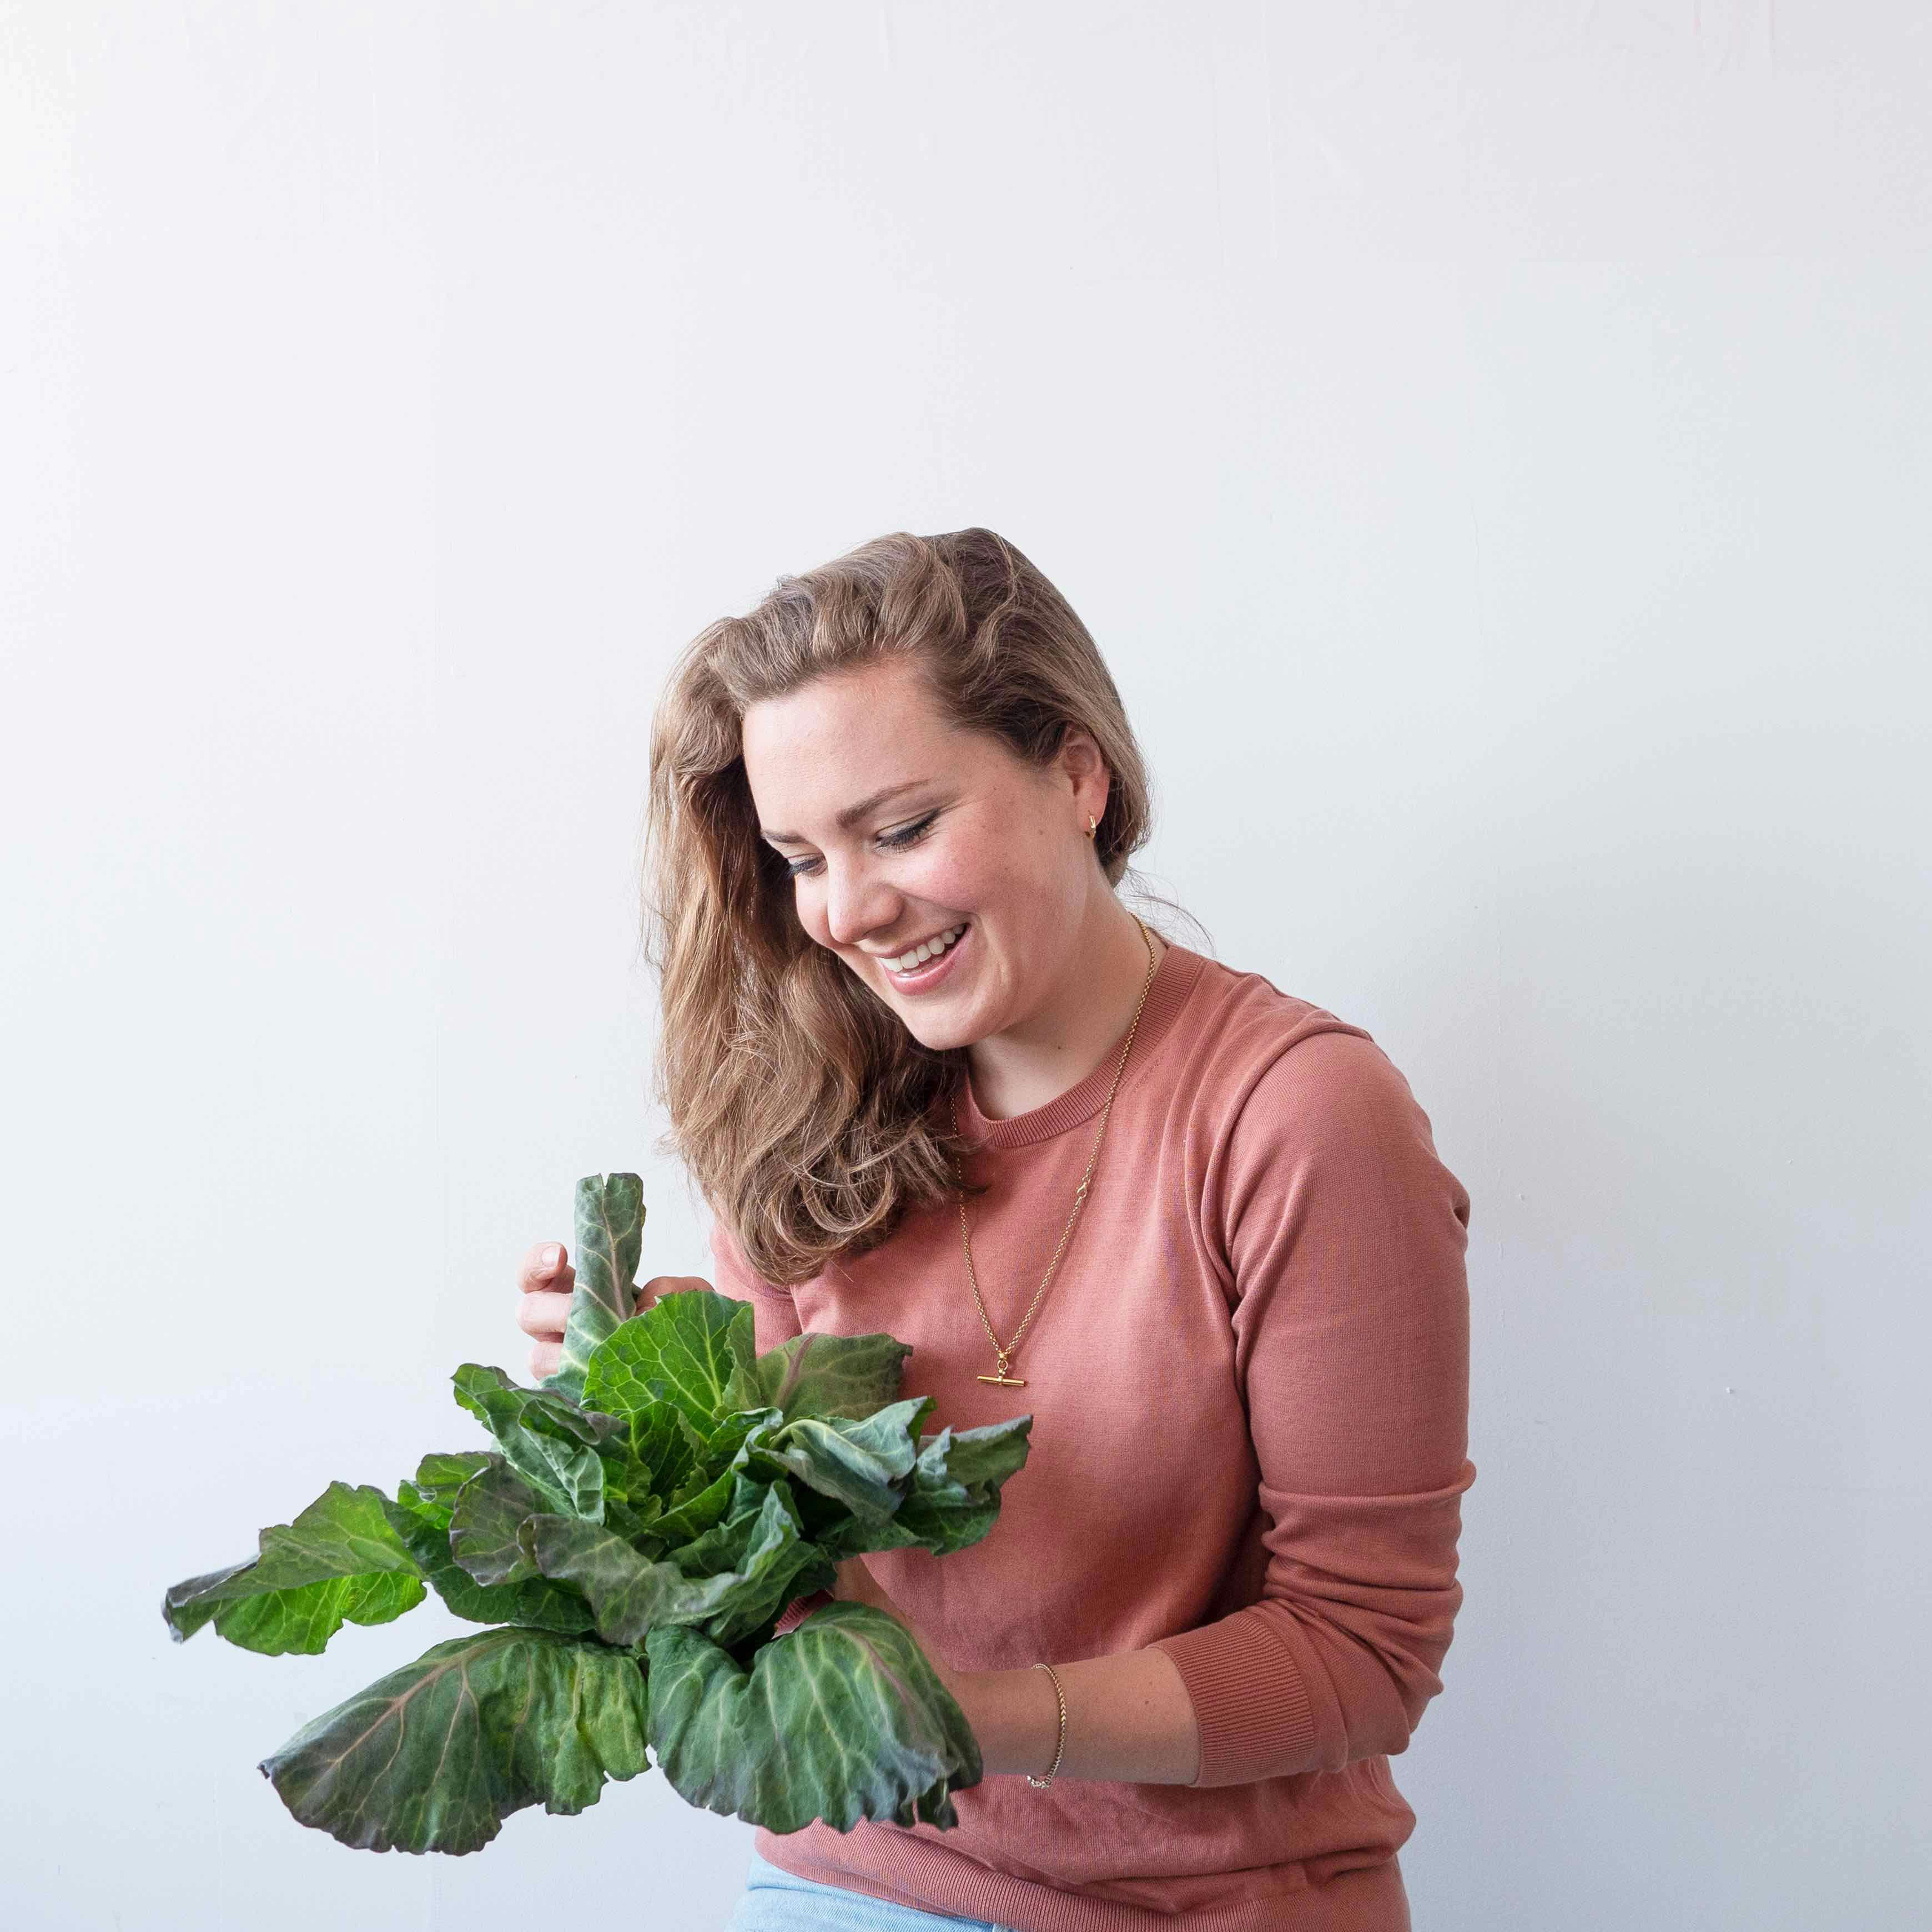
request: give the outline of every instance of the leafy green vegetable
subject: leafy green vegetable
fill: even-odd
[[[646,1491],[667,1500],[676,1496],[706,1455],[706,1441],[675,1406],[663,1402],[634,1415],[623,1453],[630,1466],[640,1472]],[[611,1473],[611,1461],[606,1454],[607,1484]]]
[[[910,1346],[883,1334],[849,1338],[808,1332],[793,1338],[752,1363],[733,1394],[735,1405],[745,1408],[777,1407],[788,1420],[800,1415],[862,1420],[897,1395]]]
[[[748,1443],[747,1451],[754,1466],[788,1472],[808,1486],[843,1504],[860,1517],[881,1521],[892,1516],[903,1498],[902,1478],[913,1468],[918,1453],[916,1438],[909,1432],[934,1405],[928,1397],[893,1404],[862,1422],[841,1418],[801,1417],[786,1424],[766,1440]]]
[[[726,1400],[744,1372],[754,1369],[752,1307],[719,1295],[686,1292],[663,1298],[650,1312],[655,1320],[634,1319],[617,1329],[595,1351],[584,1377],[584,1400],[591,1408],[627,1418],[655,1408],[667,1399],[692,1423],[701,1427],[715,1423],[729,1410],[766,1406],[762,1403]]]
[[[593,1614],[596,1632],[606,1642],[626,1646],[638,1644],[653,1624],[675,1616],[706,1616],[723,1604],[739,1580],[730,1572],[696,1586],[675,1563],[652,1562],[621,1538],[598,1526],[568,1517],[539,1515],[530,1519],[530,1545],[544,1575],[569,1583],[581,1592]]]
[[[839,1601],[818,1610],[785,1638],[759,1651],[748,1672],[724,1649],[698,1632],[671,1624],[654,1628],[645,1640],[650,1665],[650,1743],[672,1785],[691,1804],[758,1820],[778,1833],[794,1832],[821,1816],[836,1829],[848,1832],[862,1817],[950,1827],[957,1822],[950,1791],[977,1784],[982,1770],[977,1743],[959,1709],[902,1624],[868,1605]]]
[[[595,1350],[632,1316],[635,1298],[634,1280],[644,1215],[640,1177],[627,1173],[586,1177],[578,1182],[574,1200],[575,1285],[562,1348],[560,1366],[547,1384],[573,1400],[582,1399],[588,1363]]]
[[[428,1454],[395,1493],[335,1483],[291,1522],[262,1531],[256,1557],[172,1586],[162,1609],[177,1641],[210,1624],[228,1641],[267,1654],[319,1653],[344,1622],[387,1622],[436,1592],[454,1615],[490,1628],[441,1644],[311,1722],[261,1766],[296,1817],[359,1848],[467,1853],[490,1841],[509,1813],[532,1804],[574,1814],[656,1759],[687,1800],[786,1832],[821,1817],[844,1831],[863,1817],[954,1825],[950,1792],[978,1782],[982,1765],[967,1720],[905,1628],[869,1606],[835,1601],[774,1640],[786,1604],[835,1583],[838,1562],[865,1552],[914,1546],[949,1556],[986,1535],[998,1516],[1000,1485],[1025,1462],[1030,1415],[970,1430],[921,1433],[934,1400],[898,1395],[908,1346],[888,1336],[800,1336],[759,1357],[750,1306],[708,1290],[677,1294],[632,1316],[644,1210],[638,1176],[610,1174],[580,1180],[576,1191],[577,1283],[558,1372],[533,1390],[493,1367],[466,1363],[452,1376],[456,1400],[488,1430],[493,1448]]]
[[[338,1481],[288,1524],[262,1530],[256,1558],[177,1584],[166,1593],[164,1612],[177,1640],[184,1640],[212,1619],[218,1634],[240,1646],[267,1654],[319,1654],[345,1620],[371,1624],[392,1621],[422,1601],[424,1593],[421,1566],[389,1522],[382,1492],[366,1486],[352,1489]]]
[[[454,1614],[468,1621],[486,1624],[511,1623],[574,1635],[591,1630],[595,1619],[580,1594],[541,1576],[514,1586],[493,1588],[479,1585],[454,1559],[451,1536],[453,1502],[464,1481],[492,1461],[485,1451],[433,1455],[424,1458],[414,1483],[406,1478],[398,1486],[398,1502],[388,1510],[391,1522],[421,1567],[424,1577]]]
[[[526,1484],[499,1457],[494,1457],[457,1492],[447,1534],[454,1561],[478,1583],[493,1586],[517,1583],[544,1574],[524,1549],[520,1534],[524,1523],[548,1506],[544,1498]]]
[[[442,1642],[306,1726],[260,1766],[294,1816],[352,1846],[375,1850],[472,1852],[494,1838],[507,1814],[541,1801],[550,1813],[577,1813],[597,1801],[605,1779],[626,1780],[645,1770],[646,1686],[634,1660],[618,1648],[508,1626]]]
[[[598,1448],[622,1432],[611,1418],[589,1414],[563,1397],[515,1385],[501,1370],[465,1364],[452,1377],[458,1402],[482,1421],[497,1441],[508,1464],[558,1507],[602,1520],[605,1466]]]

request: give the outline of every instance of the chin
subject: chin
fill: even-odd
[[[922,1012],[910,1015],[896,1007],[896,1014],[910,1034],[931,1052],[944,1052],[966,1048],[987,1037],[991,1030],[977,1021],[976,1016],[969,1013],[945,1016]]]
[[[954,1025],[942,1025],[928,1022],[916,1025],[907,1021],[903,1013],[898,1016],[908,1033],[928,1050],[940,1053],[974,1044],[980,1036]]]

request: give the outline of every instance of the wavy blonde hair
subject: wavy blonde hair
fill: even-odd
[[[952,1194],[954,1138],[933,1110],[966,1065],[967,1048],[927,1048],[874,991],[802,928],[784,860],[762,840],[742,759],[742,718],[749,706],[822,676],[902,656],[916,660],[941,716],[952,728],[989,734],[1036,767],[1051,763],[1070,725],[1084,728],[1100,748],[1112,782],[1094,842],[1106,880],[1118,886],[1150,830],[1150,781],[1115,686],[1088,630],[1058,591],[1019,550],[989,530],[974,528],[935,536],[886,534],[815,569],[782,576],[754,610],[708,624],[680,653],[652,720],[644,862],[644,953],[660,979],[661,1030],[654,1088],[672,1124],[659,1148],[678,1154],[760,1279],[793,1286],[886,1241],[913,1208]]]

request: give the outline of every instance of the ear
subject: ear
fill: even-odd
[[[1057,754],[1057,768],[1072,791],[1083,815],[1080,829],[1084,832],[1084,816],[1090,814],[1097,821],[1103,816],[1111,790],[1111,774],[1096,742],[1084,727],[1070,724],[1066,728]]]

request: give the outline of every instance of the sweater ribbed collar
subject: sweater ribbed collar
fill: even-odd
[[[1118,1041],[1100,1065],[1073,1088],[1038,1108],[1004,1120],[989,1120],[982,1113],[973,1094],[970,1076],[962,1070],[958,1097],[959,1129],[973,1148],[1004,1149],[1038,1143],[1095,1118],[1106,1102],[1118,1057]],[[1205,965],[1205,956],[1168,941],[1154,970],[1115,1103],[1146,1073]]]

